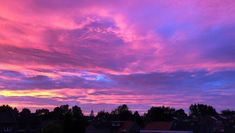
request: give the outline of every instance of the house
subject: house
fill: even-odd
[[[122,122],[120,126],[117,130],[116,132],[119,133],[139,133],[140,128],[136,122],[132,121],[126,121]]]
[[[89,133],[110,133],[111,131],[112,130],[108,127],[97,127],[91,124],[86,128],[86,131],[84,132]]]
[[[111,126],[112,128],[111,123],[107,122],[94,121],[96,122],[93,122],[86,127],[86,131],[84,132],[89,133],[111,133],[112,129],[111,130]]]
[[[145,130],[170,130],[172,125],[172,122],[165,122],[161,121],[157,121],[155,122],[151,122],[146,125],[144,129]]]
[[[17,124],[16,117],[12,112],[8,111],[1,111],[0,114],[0,133],[14,133],[16,132]]]
[[[191,131],[176,131],[172,130],[171,131],[173,122],[166,122],[159,121],[155,122],[151,122],[147,124],[143,130],[140,130],[140,133],[194,133]]]
[[[215,122],[214,129],[213,130],[217,133],[223,133],[225,130],[225,126],[226,118],[222,117],[224,116],[218,115],[216,116],[211,116],[211,118],[213,118]]]
[[[116,121],[104,122],[106,123],[97,121],[92,123],[86,128],[86,133],[139,133],[140,128],[136,122],[132,121]]]
[[[18,132],[23,133],[40,133],[40,132],[42,129],[42,124],[40,120],[34,115],[36,114],[29,114],[25,116],[19,116],[18,121]]]
[[[216,132],[217,125],[216,123],[217,119],[215,117],[209,116],[199,116],[201,117],[197,117],[193,119],[194,123],[193,124],[193,128],[195,129],[193,129],[195,133],[211,133]]]
[[[192,124],[190,120],[186,119],[182,120],[174,120],[172,125],[171,130],[180,131],[192,131]]]

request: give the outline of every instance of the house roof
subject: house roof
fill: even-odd
[[[159,121],[157,122],[151,122],[146,125],[144,129],[147,130],[170,130],[172,125],[172,122],[163,122]]]
[[[128,130],[132,128],[135,123],[134,121],[125,121],[125,123],[124,121],[119,129],[119,131],[126,130]]]

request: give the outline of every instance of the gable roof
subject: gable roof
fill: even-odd
[[[133,121],[125,121],[125,123],[124,121],[118,131],[120,132],[123,131],[128,131],[129,130],[134,126],[135,122]]]
[[[159,121],[157,122],[151,122],[146,125],[144,129],[147,130],[170,130],[172,126],[172,122],[165,122]]]

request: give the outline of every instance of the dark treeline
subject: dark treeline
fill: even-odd
[[[77,106],[69,107],[69,105],[64,105],[54,108],[51,112],[47,109],[39,109],[32,113],[28,108],[24,108],[20,113],[17,108],[13,108],[7,105],[0,106],[0,133],[5,131],[14,132],[23,132],[28,133],[32,132],[39,133],[84,133],[89,125],[94,124],[104,125],[111,122],[116,121],[132,121],[138,124],[138,125],[142,130],[147,123],[158,121],[176,121],[178,122],[175,127],[175,130],[193,130],[195,133],[200,132],[200,124],[206,121],[205,127],[208,122],[206,118],[213,117],[223,116],[225,120],[224,126],[224,130],[227,130],[227,132],[234,132],[233,128],[235,124],[235,111],[227,110],[222,111],[218,113],[212,106],[201,104],[194,104],[189,107],[189,114],[186,114],[183,109],[177,109],[169,107],[159,106],[161,107],[151,107],[145,114],[141,115],[136,111],[132,112],[128,107],[128,106],[124,104],[119,106],[111,112],[101,111],[94,115],[94,111],[91,111],[90,115],[84,115],[80,107]],[[228,119],[226,118],[231,118],[232,120]]]

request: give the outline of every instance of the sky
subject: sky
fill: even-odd
[[[109,111],[121,104],[126,104],[133,110],[144,112],[152,106],[170,106],[176,108],[188,109],[190,104],[197,103],[210,104],[218,110],[227,109],[235,109],[235,0],[128,0],[112,0],[108,1],[100,0],[0,0],[0,104],[7,104],[19,108],[29,108],[33,110],[40,108],[47,108],[51,109],[62,104],[78,105],[86,112],[104,110]]]

